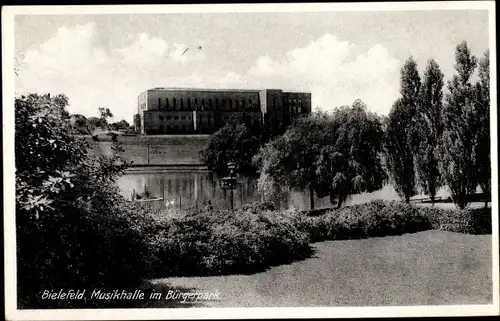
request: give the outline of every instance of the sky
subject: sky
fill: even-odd
[[[131,123],[137,108],[137,96],[149,88],[158,87],[232,88],[245,89],[262,89],[267,88],[311,92],[313,109],[328,111],[338,106],[351,104],[355,99],[362,99],[371,111],[387,115],[394,100],[398,98],[400,70],[405,61],[411,56],[415,59],[422,74],[429,58],[435,59],[448,80],[453,74],[455,47],[465,39],[475,56],[481,57],[488,48],[488,12],[484,10],[427,11],[289,12],[236,12],[202,13],[46,15],[19,15],[15,17],[14,34],[18,73],[15,82],[16,95],[32,92],[57,94],[64,92],[70,99],[69,111],[87,116],[97,116],[98,107],[109,107],[115,116],[114,120],[124,119]]]

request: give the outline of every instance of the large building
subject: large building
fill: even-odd
[[[311,93],[287,92],[273,89],[255,90],[201,89],[163,88],[155,88],[144,91],[138,98],[138,113],[134,118],[136,129],[140,134],[212,134],[227,123],[244,123],[256,133],[270,137],[283,133],[295,117],[311,114]]]

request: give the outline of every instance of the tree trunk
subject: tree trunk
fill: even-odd
[[[466,205],[466,201],[465,196],[459,195],[457,204],[460,210],[461,208],[461,210],[465,209]]]
[[[437,186],[436,178],[434,177],[430,180],[429,185],[429,195],[431,200],[432,206],[434,206],[436,197],[437,190],[436,186]],[[437,177],[437,175],[435,172],[434,175],[435,173]]]
[[[335,204],[335,196],[333,191],[330,191],[330,196],[329,194],[330,198],[330,202],[332,206],[333,205]]]
[[[312,185],[309,185],[310,198],[310,202],[311,210],[314,210],[314,191]]]
[[[340,195],[338,201],[337,205],[337,209],[339,209],[341,207],[342,203],[342,198]]]
[[[406,203],[410,203],[410,197],[408,193],[406,196],[405,194],[405,201]]]

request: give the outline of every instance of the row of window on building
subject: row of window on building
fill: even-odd
[[[256,107],[251,99],[248,99],[248,103],[247,105],[244,99],[239,100],[235,99],[221,99],[220,102],[218,98],[214,99],[216,100],[208,99],[206,102],[205,99],[200,99],[200,105],[198,99],[191,100],[189,97],[187,100],[187,104],[184,103],[184,99],[179,99],[179,105],[176,103],[178,102],[176,98],[173,98],[171,102],[172,104],[172,109],[176,110],[178,106],[180,110],[185,110],[183,109],[191,110],[192,106],[195,109],[201,108],[202,109],[207,108],[212,109],[215,107],[222,107],[222,110],[243,110],[247,108],[252,110],[252,107]],[[302,101],[299,99],[294,99],[288,98],[288,105],[292,107],[294,111],[301,113],[302,107]],[[170,101],[166,97],[163,105],[162,98],[158,98],[158,109],[170,109]],[[286,106],[287,99],[284,98],[282,103]],[[276,100],[273,100],[273,107],[276,107]]]
[[[168,120],[166,121],[175,120],[191,120],[191,116],[187,116],[183,115],[179,116],[170,116],[158,115],[158,119],[161,121]],[[199,115],[197,116],[199,120],[203,120],[204,119],[209,120],[214,118],[209,115],[203,116],[205,115]],[[228,118],[224,116],[224,120]]]
[[[255,107],[253,102],[250,98],[247,105],[244,99],[238,100],[234,99],[221,99],[220,102],[218,98],[213,100],[211,99],[206,100],[204,99],[199,100],[195,99],[191,100],[189,97],[186,102],[182,98],[178,100],[174,98],[170,101],[166,97],[163,103],[161,98],[158,98],[158,105],[159,109],[170,109],[170,102],[172,105],[172,109],[176,110],[178,106],[180,110],[186,109],[188,110],[201,108],[202,109],[207,108],[212,109],[215,107],[222,107],[222,109],[231,110],[243,109]]]
[[[185,126],[179,125],[168,125],[164,126],[162,125],[159,127],[161,132],[162,131],[166,130],[167,131],[179,131],[188,132],[192,130],[193,129],[192,126],[188,125],[183,125]]]
[[[167,116],[159,115],[159,120],[162,121],[166,119],[167,120],[191,120],[191,116],[184,116],[186,115],[178,116]]]
[[[158,115],[158,119],[161,121],[168,120],[166,121],[175,120],[191,120],[191,116],[187,116],[183,115],[179,116],[170,116]],[[209,121],[215,119],[214,117],[209,114],[207,115],[199,115],[196,117],[200,120],[204,120],[205,119]],[[240,118],[239,116],[235,115],[229,115],[225,114],[222,116],[223,120],[235,120]]]

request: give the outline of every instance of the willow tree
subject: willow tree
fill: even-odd
[[[366,111],[367,107],[361,100],[356,100],[351,107],[343,107],[335,109],[329,120],[329,140],[322,149],[316,163],[316,174],[318,181],[316,193],[321,197],[329,195],[331,204],[336,203],[339,208],[349,196],[358,193],[375,191],[382,188],[387,177],[382,167],[381,155],[383,134],[381,120],[377,115]]]
[[[314,195],[321,197],[330,196],[330,202],[340,207],[351,194],[376,190],[381,188],[385,178],[380,159],[382,138],[382,129],[380,120],[376,115],[366,112],[366,106],[360,101],[356,101],[352,107],[342,107],[335,110],[333,114],[317,113],[310,117],[297,120],[285,134],[270,142],[261,150],[256,158],[260,169],[260,175],[259,185],[262,194],[271,191],[279,193],[290,189],[309,190],[311,209],[314,209]]]
[[[274,192],[278,192],[282,193],[292,189],[305,190],[309,190],[310,202],[311,209],[314,209],[314,193],[317,184],[316,165],[316,161],[319,154],[328,139],[328,128],[326,115],[321,113],[315,113],[310,117],[297,119],[291,127],[283,135],[276,138],[265,145],[256,156],[254,161],[260,169],[259,189],[263,192],[262,188],[266,186],[275,186]]]

